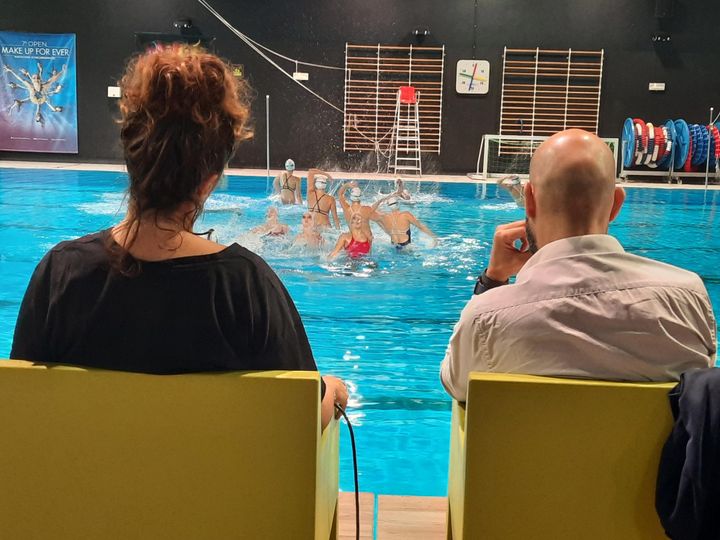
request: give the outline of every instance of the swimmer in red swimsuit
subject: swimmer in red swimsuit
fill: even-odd
[[[369,253],[371,248],[371,243],[369,240],[363,241],[358,241],[354,238],[351,238],[350,242],[344,247],[348,255],[352,258],[358,258],[363,256]]]
[[[334,259],[344,249],[349,257],[355,259],[366,255],[370,252],[372,244],[372,237],[368,236],[365,231],[363,225],[363,217],[358,213],[352,216],[350,227],[350,231],[340,235],[333,251],[327,258]]]

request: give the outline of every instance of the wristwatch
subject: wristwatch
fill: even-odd
[[[487,269],[485,269],[480,275],[477,279],[475,285],[473,294],[478,295],[483,293],[490,289],[509,284],[509,280],[502,281],[497,281],[492,279],[487,276]]]

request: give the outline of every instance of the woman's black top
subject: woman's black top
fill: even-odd
[[[110,229],[75,240],[60,243],[46,254],[35,270],[23,300],[15,330],[11,358],[43,362],[64,363],[118,370],[162,374],[233,370],[317,370],[301,319],[285,287],[264,260],[241,246],[234,244],[215,254],[186,257],[156,262],[141,262],[141,273],[135,277],[126,277],[111,269],[107,244]]]

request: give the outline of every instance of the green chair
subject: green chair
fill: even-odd
[[[453,403],[450,454],[448,538],[494,540],[610,540],[644,540],[666,538],[654,508],[655,483],[661,449],[672,428],[672,418],[667,396],[674,384],[644,383],[619,383],[504,374],[470,373],[467,404]]]
[[[246,539],[326,539],[336,537],[338,478],[338,423],[333,421],[321,434],[319,398],[320,378],[315,372],[234,372],[162,376],[66,367],[41,368],[26,362],[0,361],[0,433],[0,537],[23,539]]]

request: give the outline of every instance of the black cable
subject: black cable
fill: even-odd
[[[344,410],[337,404],[335,404],[335,408],[339,411],[346,421],[349,431],[352,449],[354,473],[355,495],[355,507],[356,529],[356,539],[360,540],[360,523],[359,500],[359,485],[358,476],[357,455],[354,434],[352,426]]]
[[[209,241],[211,238],[212,233],[214,233],[214,228],[213,230],[212,228],[208,230],[203,232],[193,232],[191,233],[197,236],[206,236]]]

